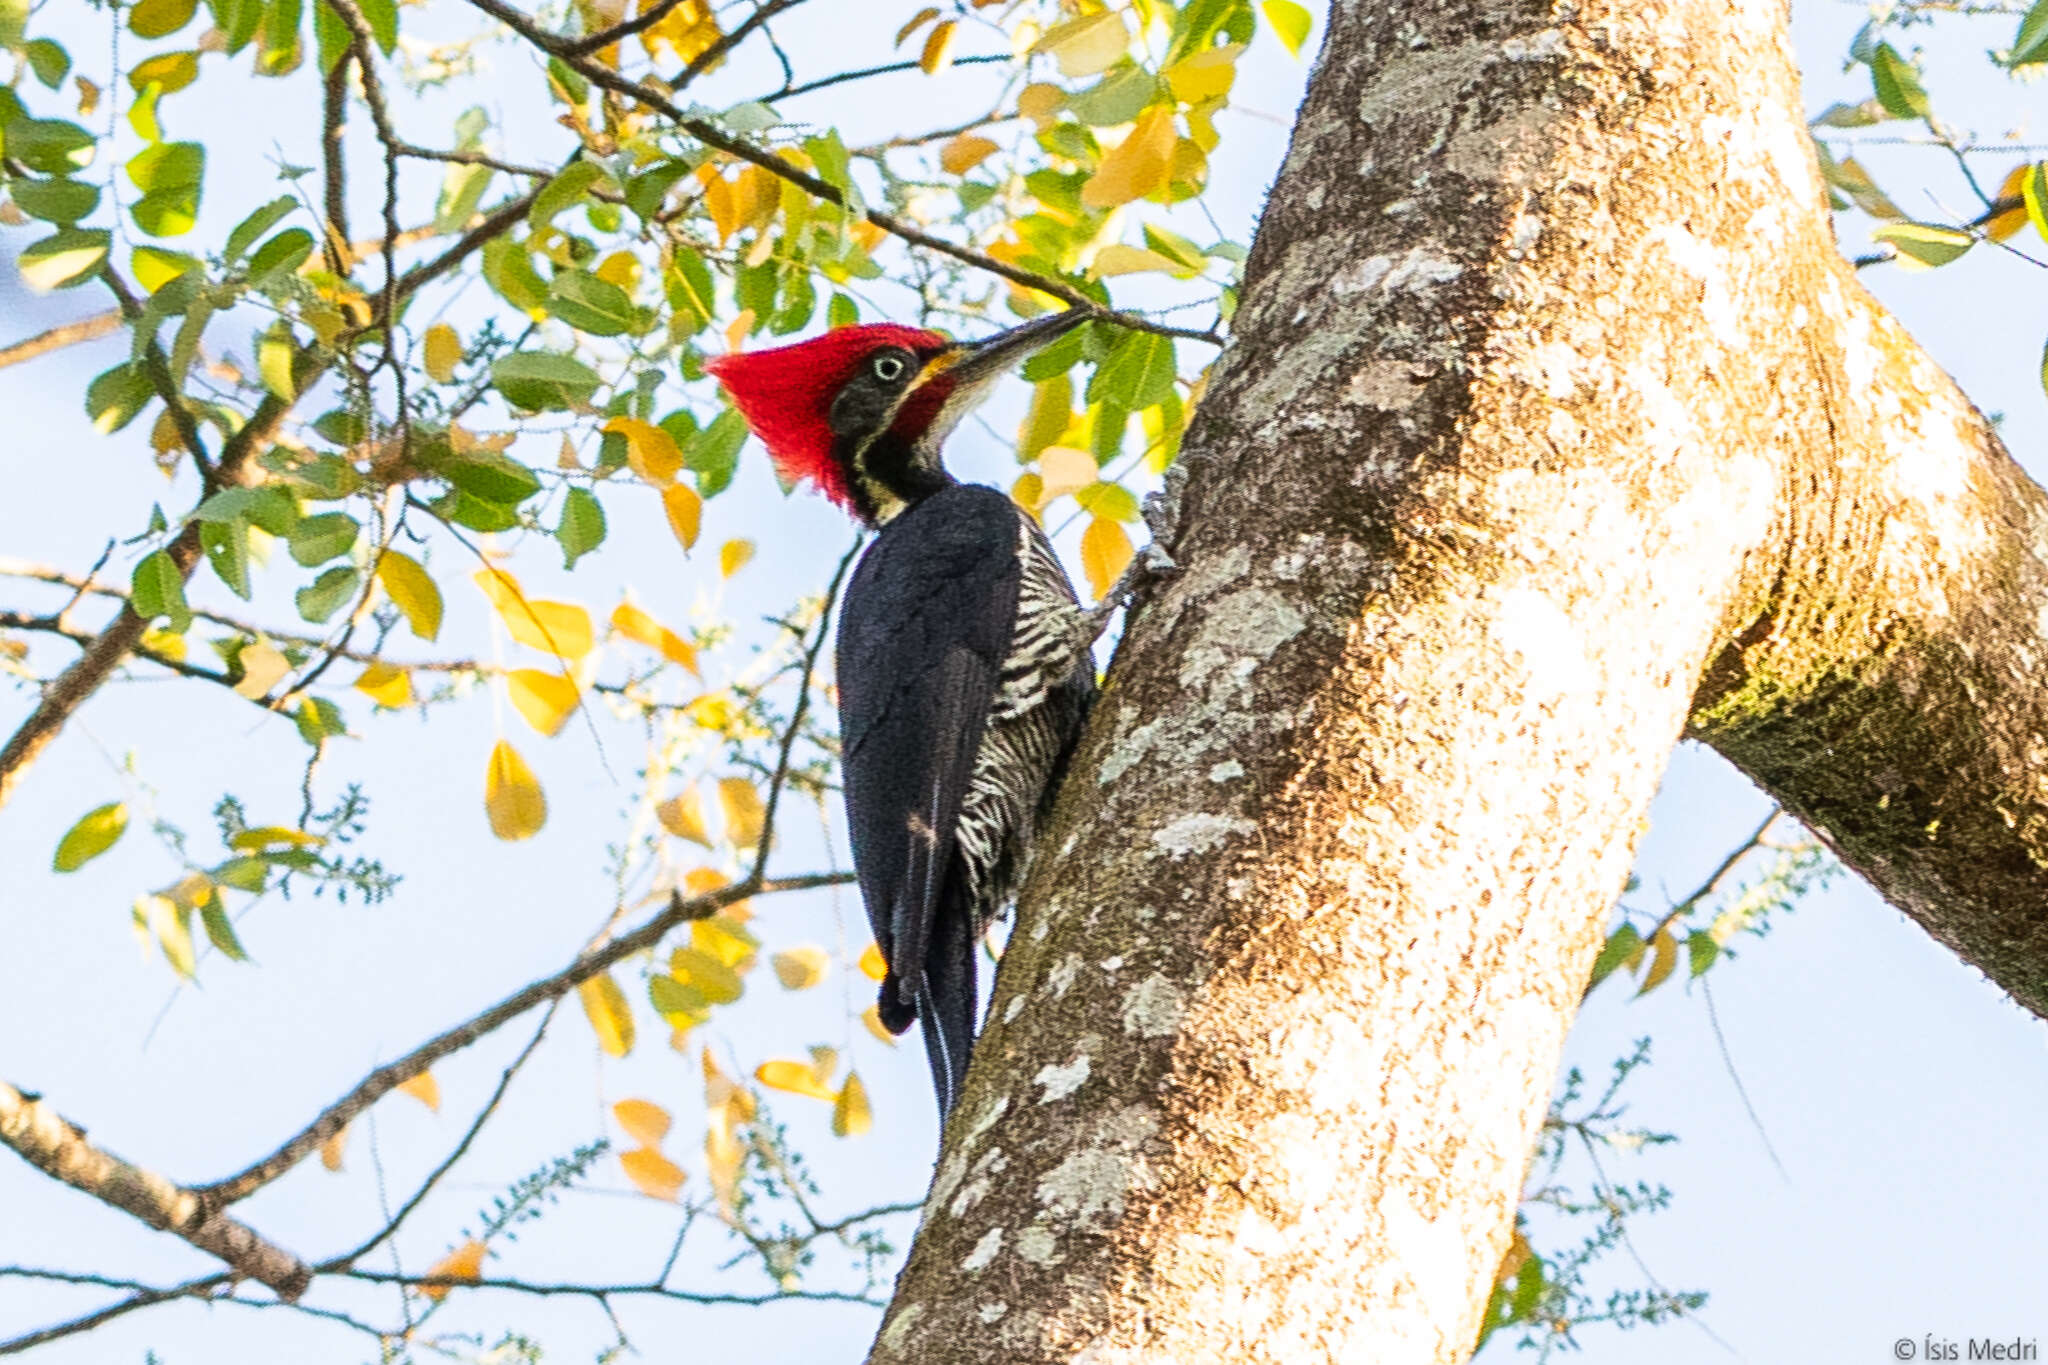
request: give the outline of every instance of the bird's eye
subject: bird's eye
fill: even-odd
[[[885,354],[875,357],[872,363],[872,373],[884,383],[894,383],[902,378],[907,368],[906,362],[899,356],[892,354]]]

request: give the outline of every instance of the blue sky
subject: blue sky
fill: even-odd
[[[264,821],[296,812],[300,741],[227,695],[179,682],[110,687],[51,750],[0,818],[0,942],[13,969],[0,1000],[0,1076],[47,1096],[112,1150],[185,1181],[214,1179],[270,1148],[367,1069],[571,956],[609,910],[604,851],[632,797],[637,746],[627,726],[517,739],[548,785],[552,819],[540,839],[502,846],[484,831],[479,786],[496,719],[483,695],[433,714],[368,721],[321,772],[326,791],[361,779],[376,799],[365,848],[406,876],[398,895],[374,908],[303,899],[266,905],[243,926],[256,965],[209,964],[199,989],[176,990],[161,960],[137,953],[127,922],[131,896],[166,879],[164,857],[134,830],[114,853],[69,878],[42,873],[58,835],[85,809],[138,791],[118,769],[130,751],[166,815],[201,833],[214,798],[231,789]],[[1630,1086],[1631,1118],[1685,1140],[1609,1169],[1673,1187],[1675,1207],[1634,1227],[1633,1252],[1662,1284],[1711,1291],[1706,1326],[1586,1335],[1587,1361],[1880,1360],[1898,1337],[2047,1336],[2037,1211],[2048,1206],[2048,1034],[1908,921],[1846,877],[1713,977],[1721,1034],[1782,1171],[1749,1121],[1697,995],[1672,987],[1638,1003],[1613,984],[1594,996],[1570,1042],[1571,1059],[1595,1073],[1643,1033],[1656,1036],[1655,1064]],[[754,621],[821,583],[851,532],[816,498],[784,499],[751,452],[735,490],[709,507],[706,540],[754,535],[763,554],[721,597],[705,553],[683,562],[651,502],[613,501],[611,542],[572,579],[545,550],[518,562],[530,588],[605,605],[629,581],[658,616]],[[113,534],[140,531],[153,500],[182,505],[146,466],[140,426],[111,441],[93,436],[79,408],[83,382],[124,354],[118,337],[0,373],[14,432],[0,553],[83,569]],[[836,1212],[917,1197],[928,1172],[933,1120],[918,1048],[883,1049],[852,1021],[869,987],[841,969],[816,991],[791,996],[760,979],[724,1029],[729,1068],[843,1041],[875,1094],[877,1133],[850,1143],[828,1135],[822,1105],[779,1103]],[[503,1185],[602,1131],[611,1101],[645,1095],[677,1110],[676,1150],[696,1154],[698,1063],[649,1039],[625,1062],[604,1062],[572,1007],[481,1142],[397,1245],[409,1269],[431,1263]],[[527,1033],[518,1025],[440,1068],[442,1113],[394,1097],[374,1113],[382,1182],[360,1123],[342,1176],[308,1165],[243,1207],[248,1221],[310,1258],[333,1253],[377,1225],[378,1187],[399,1199],[450,1145]],[[2039,310],[1987,307],[2040,286],[2031,267],[1984,251],[1938,273],[1867,272],[1868,282],[2004,428],[2023,464],[2042,474]],[[199,241],[278,192],[276,162],[317,163],[313,84],[304,72],[284,82],[209,79],[168,105],[173,134],[206,138],[215,159]],[[0,1260],[166,1279],[208,1270],[203,1257],[10,1161],[0,1162]],[[340,1330],[275,1313],[181,1305],[137,1315],[41,1353],[49,1361],[254,1359],[358,1360],[365,1345]],[[609,1163],[492,1267],[533,1279],[646,1275],[666,1251],[679,1214],[634,1194]],[[627,1302],[619,1315],[642,1347],[853,1363],[872,1330],[870,1309],[809,1305],[733,1310]],[[1765,809],[1761,797],[1717,759],[1690,748],[1676,755],[1638,865],[1646,887],[1689,888]],[[1278,163],[1305,68],[1265,41],[1247,57],[1209,200],[1228,228],[1249,224]],[[898,77],[852,99],[817,95],[783,112],[842,126],[850,143],[972,111],[982,86],[964,69],[940,82]],[[486,1333],[517,1325],[564,1359],[583,1359],[613,1338],[594,1307],[466,1294],[442,1320]],[[803,73],[885,60],[893,28],[865,5],[815,3],[780,30]],[[770,949],[812,942],[851,955],[868,937],[850,893],[763,902],[756,928]],[[1976,56],[1998,33],[1936,31],[1935,92],[1968,86],[1984,101],[1953,116],[1996,132],[2021,109]],[[1795,19],[1813,109],[1866,90],[1838,61],[1860,9],[1804,4]],[[545,131],[518,51],[494,47],[483,94],[518,146]],[[1896,152],[1886,187],[1914,213],[1964,202],[1937,155]],[[0,1336],[90,1306],[100,1295],[0,1283]],[[101,306],[87,294],[31,297],[6,285],[4,340]],[[452,597],[446,649],[492,649],[483,601]],[[1007,451],[973,427],[955,454],[961,472],[1006,479]],[[774,82],[767,65],[743,60],[702,91],[713,105]],[[828,859],[817,820],[791,832],[780,869],[804,871]],[[712,1283],[729,1246],[700,1234],[682,1263],[691,1282]],[[80,55],[104,51],[104,22],[81,6],[61,16]],[[374,223],[376,180],[359,154],[354,217]],[[459,6],[439,5],[424,31],[471,29]],[[417,118],[443,128],[461,105],[431,96]],[[26,697],[3,693],[0,727],[26,712]],[[352,1298],[359,1309],[389,1319],[389,1299]],[[992,419],[1005,432],[1018,406],[1013,390]],[[737,1272],[716,1282],[744,1292],[765,1287]]]

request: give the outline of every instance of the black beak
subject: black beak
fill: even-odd
[[[1056,313],[1044,315],[976,342],[965,343],[947,354],[954,359],[945,369],[959,385],[968,385],[1004,372],[1068,333],[1075,327],[1095,316],[1091,309],[1075,307]]]

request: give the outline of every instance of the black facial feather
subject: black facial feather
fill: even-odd
[[[875,433],[887,422],[904,390],[919,369],[920,362],[915,354],[903,348],[889,347],[874,352],[841,388],[828,410],[828,425],[834,436],[841,439],[865,437]]]

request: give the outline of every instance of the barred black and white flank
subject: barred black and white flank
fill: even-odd
[[[877,1003],[882,1024],[899,1033],[920,1019],[942,1114],[957,1101],[975,1034],[977,939],[1018,887],[1096,692],[1091,646],[1102,615],[1082,608],[1043,531],[1001,491],[952,479],[939,458],[944,438],[1011,364],[1068,330],[1078,313],[1033,322],[969,347],[919,329],[881,325],[843,329],[793,346],[724,358],[710,365],[787,476],[812,479],[878,533],[856,569],[841,606],[837,658],[845,799],[856,870],[872,927],[889,970]]]

